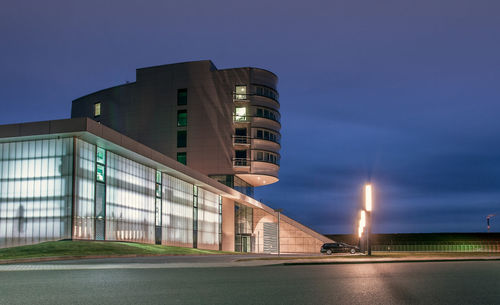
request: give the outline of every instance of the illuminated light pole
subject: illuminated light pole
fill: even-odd
[[[371,213],[372,209],[373,201],[372,187],[371,184],[366,184],[365,187],[365,200],[366,222],[366,227],[367,227],[366,231],[367,247],[368,255],[371,256]]]
[[[359,240],[358,245],[361,251],[362,245],[362,238],[365,226],[366,226],[366,215],[365,210],[361,210],[360,212],[360,216],[358,228],[358,234]]]

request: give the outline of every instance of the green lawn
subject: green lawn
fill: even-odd
[[[48,242],[32,245],[0,249],[0,261],[10,259],[42,258],[51,257],[73,257],[96,256],[113,256],[136,255],[195,255],[218,254],[235,254],[232,252],[226,252],[169,246],[121,242],[76,241],[56,241],[52,242]]]

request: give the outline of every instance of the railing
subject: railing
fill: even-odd
[[[250,116],[246,115],[239,115],[233,114],[233,122],[249,122],[250,120]]]
[[[246,158],[233,158],[233,166],[240,167],[245,167],[250,166],[250,159]]]
[[[248,101],[248,96],[249,98],[250,94],[244,94],[233,92],[233,100],[244,101]]]
[[[250,144],[250,137],[246,136],[233,136],[233,144]]]
[[[372,245],[372,250],[374,251],[415,252],[500,252],[500,243],[464,243],[462,244],[430,244],[424,245],[420,244],[414,245],[409,244],[391,245]]]
[[[273,162],[269,160],[259,160],[255,159],[254,161],[258,162],[262,162],[271,164],[275,165],[280,166],[280,161]]]
[[[251,94],[247,93],[245,94],[233,92],[233,100],[240,101],[248,101],[250,96],[258,96],[268,98],[274,101],[279,104],[279,98],[277,94],[263,94],[265,93],[259,94],[260,93]]]
[[[259,132],[257,132],[257,136],[253,138],[253,139],[269,141],[275,143],[280,144],[281,139],[279,134],[273,133],[268,131],[267,135],[266,137],[266,132],[265,134],[264,130],[260,137],[259,134]]]
[[[253,116],[255,117],[268,119],[276,122],[280,123],[280,118],[275,115],[267,115],[267,117],[264,113],[260,114],[258,112]]]

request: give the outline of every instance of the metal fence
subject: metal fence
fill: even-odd
[[[500,252],[500,243],[468,243],[460,244],[430,244],[424,245],[418,244],[410,245],[412,244],[389,245],[372,245],[372,250],[377,251],[412,252]]]

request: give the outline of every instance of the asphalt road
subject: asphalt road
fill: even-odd
[[[498,304],[500,299],[500,262],[495,261],[479,262],[455,262],[395,263],[327,265],[239,267],[217,268],[176,268],[69,270],[17,271],[0,271],[0,304],[271,304],[476,304]]]

